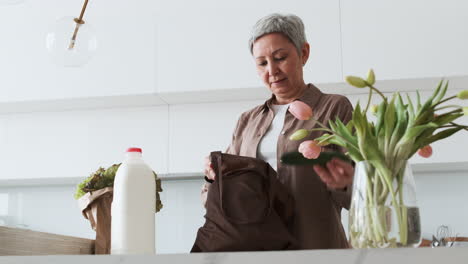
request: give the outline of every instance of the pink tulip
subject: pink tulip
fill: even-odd
[[[290,104],[288,111],[296,118],[300,120],[309,120],[312,116],[313,112],[311,107],[305,103],[301,101],[296,100]]]
[[[305,158],[310,159],[315,159],[319,156],[321,151],[321,147],[318,145],[316,141],[312,140],[309,140],[302,142],[299,146],[298,150]]]
[[[423,147],[418,150],[418,153],[421,157],[428,158],[431,156],[433,151],[432,152],[432,147],[429,145]]]

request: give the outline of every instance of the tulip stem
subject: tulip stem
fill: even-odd
[[[439,108],[435,108],[434,111],[436,111],[448,108],[457,108],[461,109],[461,106],[455,105],[446,105],[448,106],[444,106]]]
[[[458,113],[462,111],[462,108],[458,108],[458,109],[453,110],[449,112],[442,114],[443,115],[447,115],[455,113]]]
[[[436,104],[435,103],[434,107],[445,102],[455,98],[457,98],[457,96],[452,96],[447,98],[443,100],[442,100]]]
[[[372,96],[372,91],[373,93],[372,87],[369,91],[368,101],[366,107],[364,111],[364,114],[366,114],[370,105]]]
[[[449,123],[451,124],[455,127],[461,127],[463,129],[468,130],[468,126],[462,125],[452,122]]]
[[[444,125],[446,126],[442,126],[438,128],[453,128],[458,127],[460,128],[468,131],[468,126],[457,126],[451,125],[453,126],[448,125]]]
[[[387,101],[387,99],[383,93],[378,90],[378,89],[371,85],[368,86],[368,87],[375,91],[381,96],[384,101]]]

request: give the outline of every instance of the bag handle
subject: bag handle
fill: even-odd
[[[263,222],[266,217],[271,213],[273,207],[272,186],[270,177],[267,177],[267,184],[266,189],[265,187],[268,203],[268,208],[264,216],[260,220],[254,221],[242,221],[235,219],[231,217],[226,214],[225,209],[223,205],[223,177],[227,175],[222,174],[222,158],[223,154],[219,151],[211,152],[211,161],[214,166],[214,170],[217,175],[218,185],[218,189],[220,197],[220,209],[226,219],[233,223],[240,224],[255,224]],[[242,169],[245,171],[251,171],[248,169]]]

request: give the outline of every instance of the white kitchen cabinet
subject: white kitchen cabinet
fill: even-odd
[[[126,148],[135,146],[143,148],[143,159],[158,173],[167,174],[168,129],[167,131],[168,117],[167,106],[147,108],[128,108],[87,111],[75,111],[8,115],[1,118],[0,136],[1,152],[0,151],[1,168],[0,179],[24,179],[85,177],[96,170],[101,166],[107,167],[115,163],[120,163],[125,157]]]
[[[356,0],[352,1],[345,1],[341,0],[341,13],[343,52],[343,67],[344,75],[361,75],[366,73],[369,68],[374,68],[379,79],[403,79],[433,77],[442,77],[468,75],[468,48],[468,15],[468,2],[457,0],[440,1],[436,0],[419,0],[407,1],[403,0],[389,1]]]
[[[233,132],[241,113],[250,109],[259,104],[263,103],[263,101],[244,101],[246,102],[223,103],[199,104],[189,104],[170,106],[169,139],[169,174],[189,173],[199,174],[203,173],[204,163],[204,157],[208,156],[211,151],[225,151],[231,141]]]
[[[98,50],[94,57],[85,66],[78,68],[67,68],[58,66],[50,61],[46,47],[46,35],[50,27],[55,23],[56,19],[66,16],[77,17],[80,13],[83,1],[40,0],[42,1],[26,1],[20,5],[10,6],[1,6],[0,11],[0,33],[2,37],[0,44],[0,102],[36,101],[72,98],[149,94],[154,93],[155,87],[156,70],[155,66],[156,54],[154,2],[149,0],[136,2],[119,0],[109,0],[89,1],[88,7],[84,17],[85,22],[90,24],[95,29],[98,40]]]
[[[202,0],[200,1],[158,1],[157,20],[157,66],[158,70],[157,87],[158,93],[166,93],[184,91],[197,91],[221,89],[263,87],[263,85],[257,75],[254,62],[251,56],[248,46],[248,41],[251,29],[257,20],[264,16],[274,12],[287,13],[293,13],[301,17],[305,24],[307,37],[311,45],[311,55],[308,63],[305,68],[305,81],[326,83],[331,82],[338,82],[342,80],[340,50],[339,1],[305,1],[295,0],[287,2],[276,0],[249,1],[245,0],[228,2],[224,1]]]

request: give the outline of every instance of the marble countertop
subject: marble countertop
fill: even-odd
[[[457,263],[467,263],[468,259],[468,248],[460,247],[452,248],[423,248],[355,250],[313,250],[293,251],[271,252],[248,252],[226,253],[170,254],[140,256],[122,255],[118,256],[114,255],[78,256],[48,256],[0,257],[0,263],[5,264],[61,264],[65,263],[70,264],[127,264],[142,263],[161,264],[165,263],[176,264],[240,264],[261,264],[265,263],[272,264],[296,264],[325,263],[329,264],[338,263],[367,264],[385,264],[422,263],[426,264]]]

